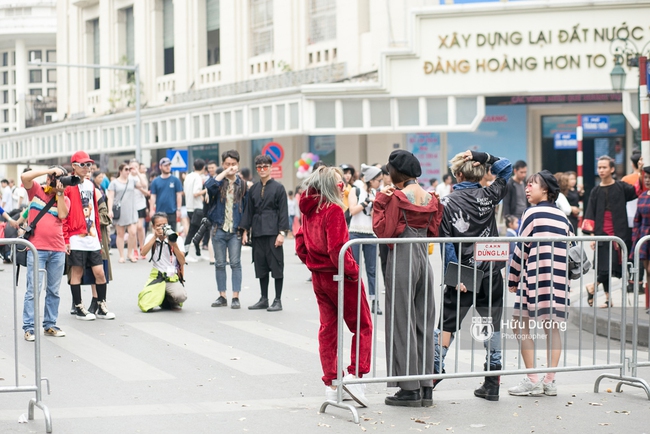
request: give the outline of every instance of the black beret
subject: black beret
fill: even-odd
[[[416,178],[422,175],[420,162],[412,153],[405,150],[395,150],[390,154],[388,164],[393,167],[397,171],[410,177]]]
[[[650,166],[644,166],[643,168],[644,172],[650,174]]]
[[[559,194],[560,190],[559,183],[555,177],[550,171],[546,170],[541,170],[539,174],[547,185],[548,191],[555,194],[555,195]]]

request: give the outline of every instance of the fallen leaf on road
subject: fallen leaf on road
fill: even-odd
[[[473,428],[481,428],[487,426],[484,424],[471,424],[470,427]]]
[[[237,357],[233,357],[229,360],[238,360],[241,358]]]
[[[598,425],[603,426],[608,426],[611,424],[609,423],[598,423]]]
[[[515,417],[518,417],[518,413],[513,413],[514,418]]]
[[[318,426],[322,427],[326,427],[329,428],[330,426],[330,425],[322,423],[318,423]]]
[[[614,411],[614,413],[628,415],[630,414],[630,412],[626,410],[622,410],[624,411]]]
[[[609,389],[606,389],[607,394],[608,393],[612,393],[612,389],[611,388],[607,388]]]
[[[592,402],[590,402],[589,405],[594,406],[602,406],[602,403]]]
[[[562,417],[558,415],[557,417],[556,415],[556,419],[561,420],[562,418]]]

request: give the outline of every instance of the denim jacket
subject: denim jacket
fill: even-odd
[[[222,185],[226,180],[225,178],[220,181],[215,180],[212,176],[205,182],[204,186],[207,190],[210,198],[210,209],[208,213],[208,217],[212,224],[222,228],[225,219],[226,197],[222,199],[220,189]],[[240,203],[235,202],[233,205],[233,228],[237,229],[246,205],[248,196],[248,191],[246,191]],[[236,176],[235,184],[242,188],[246,188],[246,186],[240,178]]]

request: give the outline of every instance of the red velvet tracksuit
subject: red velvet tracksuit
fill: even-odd
[[[302,196],[299,207],[302,214],[302,226],[296,234],[296,250],[301,260],[312,273],[313,286],[320,312],[319,349],[323,373],[322,379],[326,386],[330,386],[333,380],[337,378],[337,330],[338,308],[338,282],[332,280],[337,273],[339,253],[342,247],[349,239],[347,227],[342,207],[325,202],[319,207],[318,203],[320,196],[309,190]],[[359,268],[349,248],[345,255],[344,268],[344,320],[353,337],[351,344],[351,362],[347,369],[348,373],[354,374],[360,377],[370,371],[372,327],[371,317],[364,286],[361,290],[360,311],[357,316]],[[359,342],[359,373],[356,372],[356,347],[357,337]],[[360,329],[359,336],[356,335],[358,321]]]

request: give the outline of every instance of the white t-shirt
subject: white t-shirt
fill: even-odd
[[[203,189],[203,180],[202,176],[198,173],[194,171],[188,174],[185,179],[183,188],[185,196],[185,202],[187,211],[192,212],[197,209],[203,209],[203,196],[195,196],[193,195]]]
[[[440,198],[442,198],[451,193],[451,185],[448,185],[443,182],[444,183],[439,183],[437,187],[436,186],[436,191]]]
[[[96,251],[101,250],[101,245],[98,236],[92,236],[84,234],[79,235],[70,236],[70,246],[71,250],[86,251]],[[82,183],[77,186],[80,192],[82,203],[87,199],[89,208],[89,218],[94,222],[96,213],[93,193],[94,195],[95,188],[93,184],[90,180],[86,179]],[[77,206],[77,204],[72,204],[71,207]]]
[[[14,189],[12,197],[13,197],[13,204],[16,209],[20,206],[27,206],[29,202],[27,192],[25,188],[21,186],[16,186],[16,188]],[[22,197],[22,202],[21,200]]]
[[[166,273],[167,277],[173,277],[177,271],[177,260],[174,254],[170,252],[170,247],[166,239],[162,243],[157,241],[151,249],[154,250],[152,263],[154,267],[161,272]],[[151,233],[146,236],[145,244],[149,242],[155,235]],[[182,246],[184,243],[182,237],[177,238],[177,245]],[[152,254],[150,250],[149,256]],[[162,246],[162,253],[161,249]]]
[[[13,210],[14,209],[12,193],[11,188],[8,184],[6,187],[2,188],[2,207],[5,211],[9,212]]]

